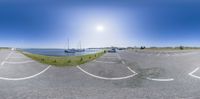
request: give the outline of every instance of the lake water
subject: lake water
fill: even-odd
[[[97,52],[101,50],[99,49],[87,49],[83,52],[70,53],[66,53],[65,54],[64,49],[23,49],[23,51],[35,54],[45,55],[50,56],[78,56],[83,55],[96,53]]]

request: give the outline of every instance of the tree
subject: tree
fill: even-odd
[[[146,47],[145,46],[141,46],[140,50],[141,49],[145,49]]]
[[[182,46],[179,47],[181,51],[182,50],[185,48]]]

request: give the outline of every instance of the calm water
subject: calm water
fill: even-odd
[[[22,49],[25,51],[30,53],[43,55],[52,56],[77,56],[89,54],[95,53],[101,50],[99,49],[87,49],[83,52],[70,53],[66,53],[65,54],[64,49]]]

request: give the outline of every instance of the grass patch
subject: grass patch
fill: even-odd
[[[34,54],[24,52],[23,54],[27,56],[28,57],[32,58],[32,59],[40,62],[41,63],[51,65],[63,67],[66,66],[74,66],[86,63],[87,62],[95,59],[103,55],[105,53],[103,51],[93,54],[91,54],[79,56],[69,56],[63,57],[65,56],[61,57],[63,56],[59,57],[55,56],[49,56]]]
[[[7,50],[11,48],[4,47],[0,47],[0,50]]]

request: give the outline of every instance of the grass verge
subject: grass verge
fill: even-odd
[[[74,66],[86,63],[86,62],[91,61],[103,55],[105,53],[103,51],[93,54],[91,54],[79,56],[71,56],[61,57],[53,56],[49,56],[34,54],[24,52],[22,53],[28,57],[32,58],[32,59],[40,62],[41,63],[50,65],[63,67],[66,66]]]

